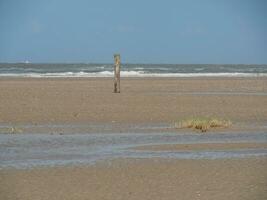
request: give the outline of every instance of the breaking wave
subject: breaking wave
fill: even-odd
[[[267,73],[214,73],[149,73],[142,71],[121,71],[121,77],[266,77]],[[0,73],[0,77],[34,77],[38,78],[61,77],[113,77],[115,72],[111,71],[91,72],[86,72],[80,71],[82,72],[67,72],[45,73],[26,73],[28,72],[22,73]]]

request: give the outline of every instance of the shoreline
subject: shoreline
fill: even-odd
[[[267,74],[266,76],[261,76],[257,77],[253,76],[244,76],[246,77],[240,76],[241,77],[237,76],[238,77],[232,76],[207,76],[209,77],[203,76],[185,77],[171,77],[173,76],[167,77],[158,77],[154,76],[148,77],[140,77],[136,76],[126,77],[121,76],[121,79],[266,79]],[[10,76],[0,76],[0,80],[3,79],[44,79],[49,79],[53,80],[62,79],[112,79],[113,81],[114,76],[106,77],[77,77],[79,76],[75,77],[28,77]]]
[[[237,72],[231,73],[223,73],[225,72],[219,73],[142,73],[139,71],[121,71],[121,78],[199,78],[208,78],[210,77],[219,78],[262,78],[267,77],[267,73],[241,73]],[[113,72],[111,71],[106,71],[106,75],[100,72],[93,73],[77,72],[72,72],[71,71],[72,75],[69,74],[69,72],[55,73],[45,73],[41,74],[35,73],[30,74],[26,73],[18,74],[0,74],[0,78],[113,78]]]

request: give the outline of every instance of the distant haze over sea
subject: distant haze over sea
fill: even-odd
[[[169,64],[122,64],[121,71],[121,76],[124,77],[190,77],[211,76],[217,77],[221,76],[226,77],[248,77],[267,76],[267,64],[260,65],[252,64],[247,65],[239,64]],[[0,77],[113,77],[113,64],[87,64],[83,63],[63,64],[58,63],[56,64],[41,64],[25,62],[26,63],[0,63]]]

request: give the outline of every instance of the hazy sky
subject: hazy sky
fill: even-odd
[[[113,62],[113,54],[117,52],[121,54],[123,62],[130,63],[259,63],[267,63],[267,0],[0,0],[0,62],[16,62],[28,60],[32,62]]]

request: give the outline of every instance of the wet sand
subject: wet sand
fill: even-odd
[[[147,133],[139,134],[135,133],[99,134],[79,134],[61,135],[39,134],[0,134],[0,169],[13,168],[22,169],[36,167],[50,167],[66,165],[81,165],[94,164],[100,161],[127,158],[142,158],[147,159],[151,158],[194,159],[224,159],[258,157],[267,156],[267,148],[265,148],[267,143],[267,133],[220,133],[199,134],[193,133],[189,134],[169,133]]]
[[[155,145],[149,145],[136,147],[135,149],[145,151],[143,150],[154,151],[195,151],[222,150],[233,150],[252,149],[267,149],[267,143],[202,143],[200,144],[175,144]]]
[[[113,94],[113,80],[109,78],[46,78],[41,79],[35,78],[0,78],[0,124],[22,124],[77,124],[98,123],[103,124],[108,123],[119,124],[119,126],[125,124],[146,124],[150,123],[154,124],[165,123],[170,124],[182,119],[194,116],[214,116],[231,120],[236,125],[266,125],[267,117],[267,79],[264,77],[260,78],[127,78],[121,80],[121,94]]]
[[[121,199],[155,199],[153,200],[162,199],[175,200],[179,199],[188,200],[196,199],[211,200],[223,200],[227,199],[236,200],[263,200],[267,199],[267,158],[255,158],[251,159],[206,160],[163,160],[159,159],[137,160],[118,160],[107,163],[99,163],[93,166],[83,167],[73,167],[43,168],[28,170],[0,170],[0,199],[10,200],[17,199],[23,200],[36,199],[59,200],[57,199],[73,200],[92,199],[96,200],[101,199],[112,199],[116,200]]]

